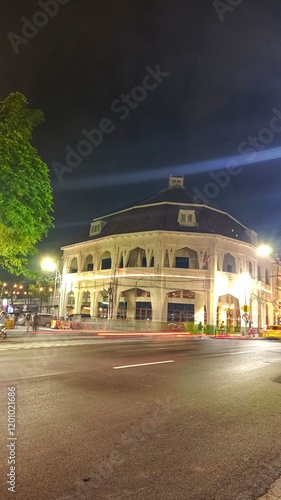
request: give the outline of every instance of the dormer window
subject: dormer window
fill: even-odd
[[[256,246],[257,244],[257,233],[252,230],[245,230],[246,235],[249,239],[250,243],[251,243]]]
[[[171,175],[169,178],[169,188],[178,187],[184,188],[184,177],[176,177]]]
[[[105,227],[106,223],[105,221],[95,221],[91,223],[90,232],[90,236],[93,236],[98,234],[101,233],[102,229]]]
[[[196,218],[195,211],[193,210],[185,210],[181,209],[178,213],[178,220],[179,225],[183,226],[194,227],[196,226]]]

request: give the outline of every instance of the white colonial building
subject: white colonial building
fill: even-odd
[[[257,255],[257,235],[224,211],[197,201],[185,190],[183,177],[170,177],[168,188],[149,198],[124,209],[93,220],[82,239],[63,248],[64,256],[60,307],[61,313],[87,313],[94,317],[130,320],[151,320],[158,323],[176,321],[207,325],[208,331],[212,331],[223,322],[231,330],[245,325],[243,306],[247,306],[250,324],[256,328],[275,321],[278,308],[278,261],[271,256],[261,257]]]

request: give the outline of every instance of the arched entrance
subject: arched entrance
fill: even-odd
[[[195,307],[195,293],[190,290],[176,290],[167,294],[167,318],[168,322],[183,322],[194,323]]]
[[[91,296],[89,291],[85,291],[82,293],[81,310],[81,314],[90,314],[91,302]]]
[[[75,298],[74,293],[75,292],[71,291],[67,294],[67,298],[66,302],[67,306],[66,305],[67,315],[69,316],[73,314],[74,314],[75,310]]]
[[[101,290],[100,290],[98,294],[97,315],[98,318],[103,318],[107,319],[108,318],[109,308],[109,295],[108,290],[103,289]]]
[[[132,320],[152,320],[152,306],[150,292],[146,290],[139,288],[131,288],[124,291],[123,290],[122,297],[120,298],[118,310],[121,315],[123,307],[123,314],[126,313],[126,318]]]
[[[219,327],[223,324],[225,329],[229,332],[234,332],[235,329],[240,330],[241,326],[241,313],[240,308],[239,299],[230,294],[226,294],[218,297],[218,301],[217,310],[217,327]]]

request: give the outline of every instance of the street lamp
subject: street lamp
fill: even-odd
[[[57,267],[55,261],[51,258],[47,257],[43,259],[41,263],[41,268],[45,271],[49,272],[53,272],[57,271]]]
[[[257,295],[257,299],[262,303],[266,303],[266,307],[265,314],[266,322],[268,322],[268,316],[267,301],[269,300],[267,296],[267,285],[270,285],[269,277],[267,268],[265,271],[265,278],[262,278],[261,273],[258,267],[258,281],[265,281],[265,288],[263,285],[260,290],[258,289]],[[273,254],[273,249],[270,245],[266,244],[262,244],[256,249],[258,256],[262,258],[271,257],[271,263],[273,260],[276,265],[277,263],[277,278],[276,282],[277,286],[277,301],[278,299],[278,259],[270,254]],[[273,279],[274,274],[270,275]],[[263,306],[259,305],[259,309]],[[259,328],[262,325],[258,324]],[[273,282],[271,281],[271,287]],[[261,314],[260,310],[258,314]],[[266,259],[265,262],[266,264]],[[272,270],[272,265],[271,268]]]
[[[272,249],[269,245],[265,244],[261,244],[257,249],[257,253],[258,255],[263,257],[268,256],[272,253],[273,250]]]
[[[112,320],[113,310],[113,287],[111,284],[108,290],[109,303],[108,306],[108,319]]]
[[[41,263],[41,267],[43,271],[51,273],[55,273],[54,279],[54,283],[53,298],[52,305],[53,313],[55,310],[55,302],[57,287],[58,289],[57,283],[59,283],[59,290],[61,286],[61,274],[59,270],[58,271],[57,266],[55,262],[52,258],[48,257],[47,257],[43,259]],[[58,319],[59,317],[59,305],[58,307]]]

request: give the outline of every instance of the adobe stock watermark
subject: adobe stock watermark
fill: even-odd
[[[213,5],[220,20],[220,21],[224,21],[226,12],[233,12],[235,8],[236,7],[242,4],[244,0],[223,0],[225,1],[219,0],[213,0]]]
[[[81,164],[84,158],[92,154],[94,148],[96,148],[103,142],[104,136],[109,135],[116,130],[116,125],[112,119],[105,117],[99,122],[97,127],[91,130],[82,129],[83,138],[78,142],[75,149],[68,145],[65,149],[67,153],[65,159],[65,164],[57,161],[52,162],[52,167],[59,181],[62,182],[64,173],[70,173]],[[130,116],[131,111],[136,109],[147,97],[150,92],[155,90],[171,73],[161,70],[158,63],[154,69],[149,66],[145,66],[146,73],[140,85],[133,88],[129,94],[122,93],[119,97],[113,101],[110,108],[112,112],[118,116],[119,120],[123,121]]]
[[[170,400],[167,396],[165,401],[157,399],[156,402],[158,406],[151,415],[143,420],[141,424],[130,427],[131,428],[121,434],[118,445],[119,451],[117,449],[111,452],[105,460],[91,471],[89,475],[82,480],[76,482],[72,490],[62,495],[59,500],[83,500],[97,498],[95,494],[96,490],[112,475],[114,469],[122,465],[136,453],[138,445],[148,440],[152,434],[164,424],[170,414],[172,408]]]
[[[7,438],[8,458],[8,464],[7,483],[8,487],[7,488],[9,492],[16,493],[16,443],[17,439],[16,434],[16,387],[11,385],[8,389],[7,394],[8,398],[7,403],[7,432],[8,436]]]
[[[250,135],[243,141],[239,144],[237,150],[240,155],[246,156],[246,162],[250,163],[254,161],[258,153],[264,150],[274,139],[276,134],[281,132],[281,113],[277,108],[273,108],[272,111],[274,116],[271,119],[268,127],[260,129],[256,136]],[[194,201],[201,201],[208,203],[219,195],[221,189],[225,189],[229,185],[231,178],[240,174],[243,170],[238,160],[231,160],[226,164],[226,169],[217,171],[212,171],[208,174],[212,181],[205,184],[203,191],[203,193],[196,188],[193,188],[192,192],[194,193]],[[280,121],[279,126],[277,123],[279,119]]]
[[[39,31],[39,29],[45,27],[48,23],[50,18],[54,17],[58,14],[61,5],[63,6],[69,3],[71,0],[39,0],[38,3],[39,7],[43,10],[39,10],[34,13],[31,20],[24,16],[20,19],[23,23],[21,30],[21,35],[11,32],[9,32],[7,36],[15,53],[18,54],[19,52],[19,46],[22,44],[26,45],[29,41],[31,39],[35,37]]]

